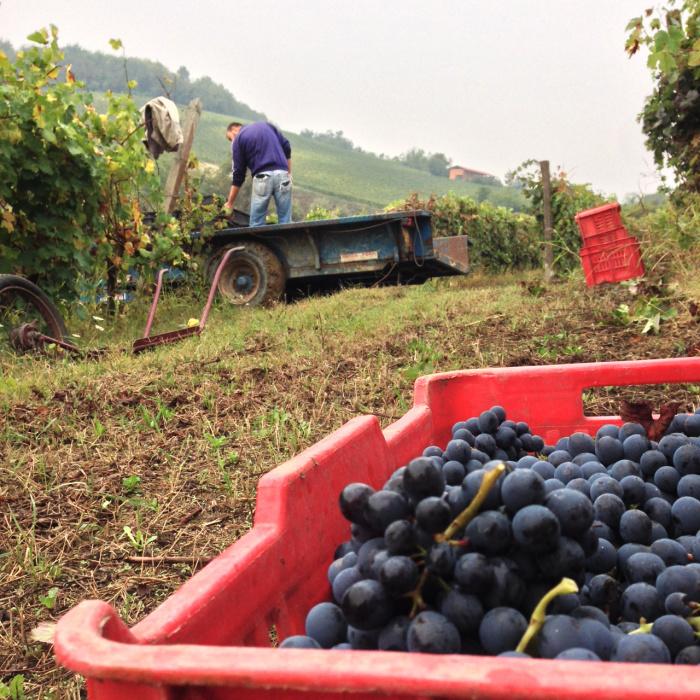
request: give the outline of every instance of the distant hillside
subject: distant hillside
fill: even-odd
[[[439,195],[450,191],[518,210],[524,207],[525,202],[520,192],[512,188],[449,180],[407,167],[395,161],[381,159],[374,154],[344,149],[284,130],[292,145],[294,182],[297,188],[336,199],[348,204],[355,210],[368,210],[382,207],[415,191],[426,197],[432,193]],[[225,137],[225,128],[231,117],[206,110],[201,119],[194,145],[198,157],[201,161],[222,166],[224,173],[230,172],[230,146]]]
[[[515,189],[495,184],[454,181],[357,149],[316,136],[305,130],[302,135],[289,132],[280,125],[292,143],[295,190],[295,215],[302,215],[314,206],[339,209],[341,214],[367,212],[382,208],[393,201],[402,199],[415,192],[426,198],[431,194],[441,195],[449,191],[519,210],[525,205],[522,195]],[[168,93],[181,109],[194,97],[201,98],[205,110],[195,137],[194,150],[203,166],[205,192],[226,194],[230,181],[230,146],[225,137],[225,127],[233,118],[244,122],[265,119],[265,115],[236,99],[229,90],[206,77],[192,80],[185,66],[173,72],[159,62],[127,57],[128,78],[137,82],[135,101],[140,105],[153,97]],[[126,86],[123,57],[89,51],[73,45],[64,48],[67,63],[72,63],[74,73],[96,97],[98,105],[103,101],[100,94],[108,90],[123,92]],[[164,178],[170,158],[166,153],[159,162],[159,168]],[[0,49],[11,56],[14,52],[11,44],[0,39]]]

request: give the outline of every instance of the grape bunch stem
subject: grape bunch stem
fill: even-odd
[[[524,652],[532,640],[542,627],[545,621],[546,611],[547,605],[557,596],[575,593],[579,591],[577,584],[571,578],[563,578],[560,582],[546,593],[540,600],[533,611],[528,627],[516,648],[516,652]]]

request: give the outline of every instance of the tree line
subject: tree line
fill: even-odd
[[[187,68],[183,65],[173,72],[160,62],[145,59],[111,55],[97,51],[89,51],[77,45],[67,45],[62,49],[65,56],[65,62],[72,65],[72,69],[90,91],[123,93],[127,88],[127,81],[136,81],[138,92],[149,96],[166,95],[179,104],[185,104],[196,97],[200,98],[208,111],[231,115],[247,120],[266,120],[265,115],[239,100],[223,85],[215,82],[208,76],[192,79]],[[0,39],[0,48],[11,60],[17,54],[10,43]]]

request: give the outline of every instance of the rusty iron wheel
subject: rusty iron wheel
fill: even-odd
[[[284,291],[286,283],[286,273],[280,260],[270,248],[262,244],[244,241],[237,245],[244,246],[244,250],[238,251],[233,254],[222,271],[218,286],[220,292],[231,304],[254,306],[269,304],[280,299]],[[222,248],[210,260],[209,269],[212,276],[218,261],[228,248]]]
[[[27,351],[39,349],[41,344],[35,341],[37,334],[43,334],[59,340],[64,340],[67,334],[66,327],[59,311],[44,292],[35,284],[21,276],[0,274],[0,353],[11,350],[20,351]]]

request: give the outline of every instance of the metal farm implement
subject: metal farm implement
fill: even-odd
[[[14,275],[0,275],[0,352],[5,344],[19,352],[40,351],[52,345],[83,357],[95,357],[105,353],[107,349],[84,350],[67,340],[67,331],[60,313],[45,293],[33,283],[23,277]],[[226,251],[219,261],[212,279],[206,303],[197,323],[187,327],[152,335],[152,330],[162,289],[164,276],[169,271],[163,268],[158,272],[155,290],[143,335],[132,343],[131,352],[136,354],[148,349],[176,342],[188,337],[200,335],[205,328],[217,291],[222,271],[234,253],[243,250],[243,246],[237,246]]]

